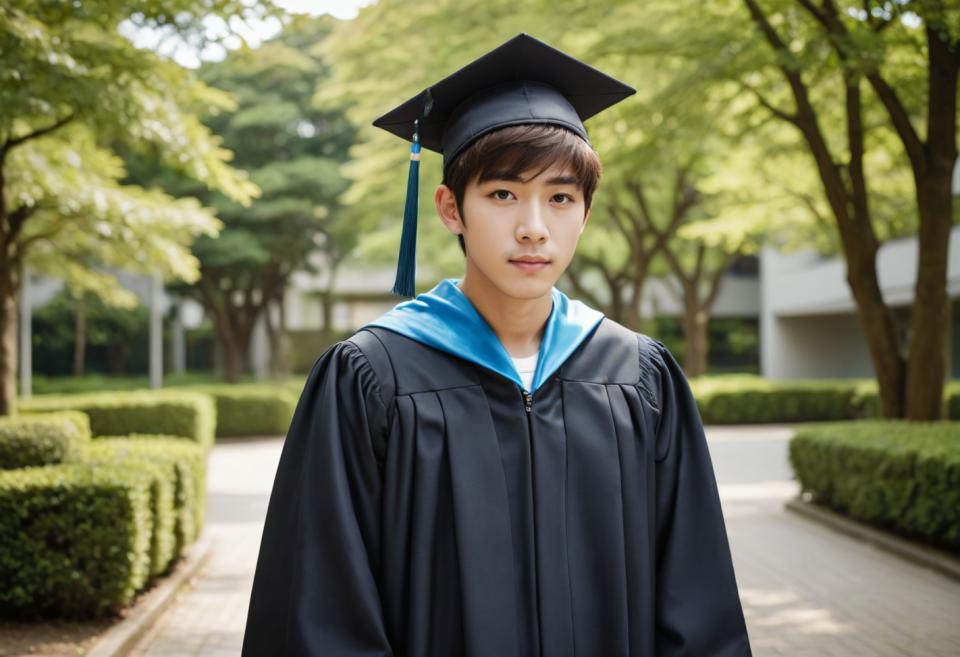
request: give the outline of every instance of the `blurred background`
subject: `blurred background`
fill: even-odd
[[[674,0],[574,2],[508,1],[107,0],[87,2],[9,0],[0,14],[0,655],[238,654],[259,534],[279,451],[307,372],[325,349],[401,301],[391,294],[406,186],[408,144],[370,125],[375,117],[521,31],[527,32],[638,88],[638,94],[585,123],[605,168],[589,225],[559,288],[626,326],[661,339],[684,365],[707,428],[755,655],[960,655],[960,283],[957,126],[960,7],[954,0]],[[463,274],[463,255],[432,211],[442,158],[427,151],[422,158],[417,290]],[[150,598],[164,615],[144,613]]]

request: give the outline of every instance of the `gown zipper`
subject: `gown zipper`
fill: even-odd
[[[525,390],[521,390],[523,397],[524,395],[525,406],[525,410],[528,414],[531,412],[532,408],[533,395]]]

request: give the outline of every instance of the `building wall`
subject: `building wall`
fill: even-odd
[[[760,263],[761,373],[768,378],[781,379],[809,377],[850,377],[873,376],[864,336],[856,318],[856,307],[846,279],[846,262],[840,257],[823,258],[812,252],[782,254],[771,248],[762,250]],[[884,299],[895,311],[900,331],[905,332],[916,279],[917,242],[914,237],[889,242],[881,247],[877,259],[878,278]],[[960,299],[960,227],[955,227],[951,233],[948,258],[947,292],[952,300]],[[957,343],[960,326],[953,322],[951,342]]]

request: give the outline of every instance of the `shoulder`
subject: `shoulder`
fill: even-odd
[[[389,401],[396,396],[477,384],[478,380],[472,366],[466,361],[406,336],[382,327],[369,327],[360,329],[346,340],[358,348],[367,360],[383,386],[385,400]]]
[[[628,328],[608,317],[604,317],[590,337],[565,367],[565,378],[612,383],[638,383],[642,386],[661,375],[665,367],[665,354],[670,354],[663,343],[647,335]]]

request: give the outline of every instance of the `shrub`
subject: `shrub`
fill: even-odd
[[[151,519],[148,482],[136,474],[115,466],[70,463],[0,472],[0,616],[25,618],[48,617],[83,619],[110,615],[129,602],[146,581],[150,563]]]
[[[137,460],[147,460],[162,466],[173,486],[174,505],[173,554],[178,557],[199,535],[205,521],[206,507],[206,478],[207,454],[205,449],[191,441],[174,436],[134,435],[119,437],[103,437],[96,440],[91,447],[94,451],[89,453],[96,458],[112,458],[122,462],[128,459]]]
[[[960,552],[960,422],[919,422],[868,420],[863,421],[817,425],[800,429],[790,443],[790,461],[803,490],[812,493],[813,499],[870,524]]]
[[[176,470],[172,462],[161,460],[147,450],[132,449],[122,444],[124,440],[98,440],[84,448],[80,457],[86,463],[105,465],[114,465],[145,479],[148,483],[150,496],[149,505],[152,518],[152,527],[150,543],[150,576],[155,577],[165,572],[174,559],[176,546],[175,533],[175,522],[178,511],[175,502]]]
[[[40,395],[21,402],[19,407],[28,412],[66,410],[80,410],[89,415],[92,436],[138,434],[154,434],[180,436],[189,438],[205,446],[210,446],[213,442],[216,419],[214,402],[210,396],[197,391],[181,391],[160,390],[152,391],[91,393],[72,395]]]
[[[85,443],[89,442],[91,433],[88,419],[85,414],[75,411],[31,415],[30,414],[7,417],[0,417],[0,469],[10,469],[61,463],[73,459]]]
[[[854,384],[841,381],[817,381],[809,380],[773,381],[755,377],[731,376],[693,380],[691,384],[703,421],[708,424],[724,424],[790,422],[812,420],[836,420],[849,418],[854,397]]]
[[[259,384],[192,385],[190,389],[204,392],[213,396],[215,400],[217,421],[216,437],[231,437],[265,435],[284,435],[288,429],[299,397],[284,386],[271,386]]]

